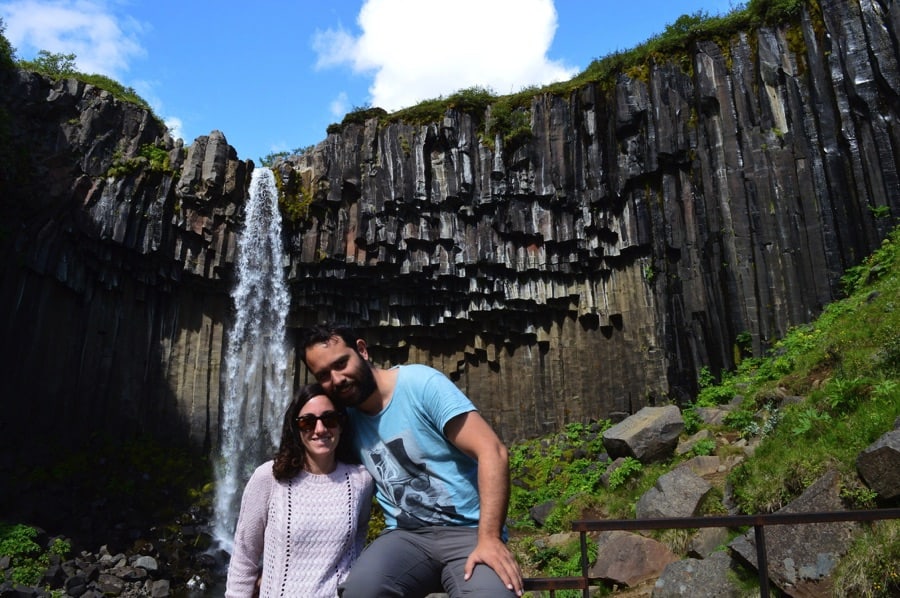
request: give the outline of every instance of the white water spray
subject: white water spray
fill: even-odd
[[[237,246],[236,284],[232,291],[235,319],[229,335],[225,361],[226,377],[221,409],[220,452],[216,467],[216,494],[214,535],[220,547],[230,552],[243,488],[255,468],[272,455],[279,444],[284,410],[290,399],[290,386],[287,376],[287,351],[285,345],[285,322],[289,307],[289,296],[284,279],[281,222],[273,173],[268,168],[255,168],[252,175],[249,200],[246,205],[245,225]]]

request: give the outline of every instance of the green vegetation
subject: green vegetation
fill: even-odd
[[[77,72],[75,68],[76,55],[73,53],[68,54],[58,53],[52,53],[46,50],[40,50],[37,57],[32,61],[24,60],[19,61],[20,68],[33,71],[50,77],[56,79],[73,75]]]
[[[107,176],[116,177],[122,177],[137,171],[143,168],[152,172],[168,173],[170,174],[174,172],[170,164],[169,152],[163,147],[151,144],[145,144],[140,149],[137,157],[128,159],[124,158],[118,152],[114,157],[113,164],[108,171]]]
[[[74,78],[109,92],[118,100],[134,104],[152,113],[151,107],[133,88],[124,86],[120,83],[104,75],[98,74],[87,74],[79,72],[75,69],[76,54],[53,53],[45,50],[40,50],[37,57],[33,60],[21,60],[17,62],[20,68],[41,74],[55,80],[66,77]]]
[[[284,151],[272,152],[263,157],[259,158],[260,165],[264,167],[272,167],[276,161],[292,156],[301,156],[312,152],[315,147],[311,145],[305,147],[295,148],[289,151]]]
[[[347,113],[340,124],[332,124],[327,127],[327,134],[338,134],[342,132],[346,126],[353,124],[360,125],[373,118],[383,119],[388,114],[383,108],[373,108],[369,106],[364,106],[360,107],[354,107],[351,111]]]
[[[301,187],[296,195],[279,195],[279,205],[284,216],[289,222],[294,223],[305,221],[309,214],[309,210],[312,203],[312,196],[304,192]]]
[[[500,136],[507,151],[513,150],[532,139],[533,135],[531,124],[531,112],[530,107],[519,104],[509,97],[499,98],[491,106],[486,128],[486,144],[492,148],[494,136]]]
[[[286,179],[281,178],[286,174],[281,171],[274,171],[275,184],[278,190],[278,199],[279,207],[285,222],[289,224],[296,224],[304,222],[308,218],[313,199],[312,191],[294,169],[288,169]]]
[[[887,520],[873,523],[858,537],[849,553],[838,565],[835,576],[835,583],[833,590],[835,596],[897,596],[900,591],[900,520]]]
[[[0,557],[10,557],[10,562],[12,569],[11,577],[13,582],[20,584],[32,586],[38,584],[50,563],[50,556],[55,554],[65,558],[71,550],[70,543],[60,538],[53,538],[44,549],[37,541],[38,530],[30,526],[0,522]]]
[[[763,26],[771,26],[788,23],[796,23],[804,6],[809,7],[813,14],[818,14],[817,2],[810,0],[751,0],[747,4],[724,15],[712,16],[703,11],[683,15],[667,26],[661,34],[656,35],[629,51],[616,53],[592,62],[585,71],[570,81],[549,86],[546,90],[552,93],[568,93],[587,83],[597,83],[604,88],[609,88],[614,84],[618,74],[625,73],[637,78],[646,78],[651,63],[679,63],[686,71],[690,72],[690,65],[687,59],[693,45],[700,41],[715,41],[727,51],[728,41],[741,31],[751,31]]]
[[[5,35],[6,26],[2,18],[0,18],[0,72],[12,69],[15,65],[15,49],[14,49]]]
[[[728,477],[733,497],[744,514],[773,512],[791,502],[830,468],[840,474],[840,493],[846,508],[872,508],[878,505],[878,496],[858,479],[855,463],[858,454],[891,428],[900,413],[900,228],[894,230],[875,253],[842,277],[847,297],[829,305],[815,322],[792,329],[764,358],[745,357],[733,372],[722,372],[719,382],[706,367],[698,373],[699,392],[693,403],[684,406],[685,436],[707,427],[715,436],[733,440],[744,438],[759,445]],[[597,457],[603,452],[601,434],[610,422],[569,425],[563,433],[510,446],[512,488],[509,517],[513,547],[527,575],[579,575],[578,558],[568,558],[574,547],[543,548],[529,511],[534,506],[553,503],[540,532],[547,534],[568,530],[575,518],[633,518],[635,503],[661,475],[692,456],[714,454],[725,457],[741,449],[712,438],[698,441],[687,455],[673,457],[666,463],[648,465],[629,458],[615,470]],[[893,596],[900,592],[900,521],[887,521],[868,525],[836,569],[836,595]],[[738,395],[744,399],[719,426],[706,426],[697,415],[698,408],[729,404]],[[724,512],[722,501],[725,480],[720,480],[702,512]],[[676,551],[685,539],[676,533],[661,533],[656,537]],[[750,340],[745,333],[737,344],[747,346]]]

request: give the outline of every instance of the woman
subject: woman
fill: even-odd
[[[345,577],[364,545],[373,490],[373,481],[363,466],[350,463],[345,413],[328,399],[321,386],[314,384],[299,388],[285,413],[280,447],[274,459],[258,467],[245,486],[226,583],[226,598],[250,598],[257,590],[262,598],[272,596],[337,597],[337,586]]]

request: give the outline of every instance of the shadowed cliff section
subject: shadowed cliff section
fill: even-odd
[[[485,135],[487,115],[448,110],[439,123],[349,123],[307,154],[275,164],[285,202],[304,206],[285,233],[292,298],[291,327],[299,328],[324,319],[347,319],[365,330],[377,361],[422,361],[447,372],[475,401],[506,441],[556,431],[563,425],[691,396],[699,367],[729,368],[741,352],[760,352],[793,325],[807,322],[838,294],[841,272],[874,249],[900,216],[900,131],[898,127],[900,2],[883,0],[829,1],[790,24],[692,44],[684,61],[659,60],[640,73],[620,74],[613,84],[587,83],[568,94],[539,93],[523,111],[532,132],[505,144],[502,135]],[[225,335],[232,317],[228,292],[252,163],[240,160],[219,131],[198,139],[185,150],[150,113],[72,78],[54,82],[24,70],[0,73],[7,159],[0,169],[0,294],[3,397],[11,404],[0,423],[4,432],[45,426],[36,414],[54,413],[52,428],[70,436],[97,432],[173,434],[207,450],[216,445]],[[83,430],[65,424],[77,419],[86,422]]]
[[[2,390],[5,406],[0,422],[4,439],[15,445],[21,434],[39,441],[44,434],[65,441],[125,437],[141,432],[187,441],[208,450],[215,441],[220,381],[220,358],[230,306],[228,292],[237,208],[243,204],[249,165],[240,162],[220,132],[199,139],[186,151],[149,112],[75,79],[50,80],[29,71],[0,72],[7,159],[0,168],[2,196],[0,283]],[[162,165],[151,163],[144,155],[164,157]]]

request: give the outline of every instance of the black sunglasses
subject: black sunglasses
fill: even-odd
[[[342,413],[331,410],[324,412],[318,416],[310,413],[299,416],[296,421],[299,429],[305,432],[313,431],[316,427],[318,419],[328,428],[335,428],[343,424],[344,416]]]

